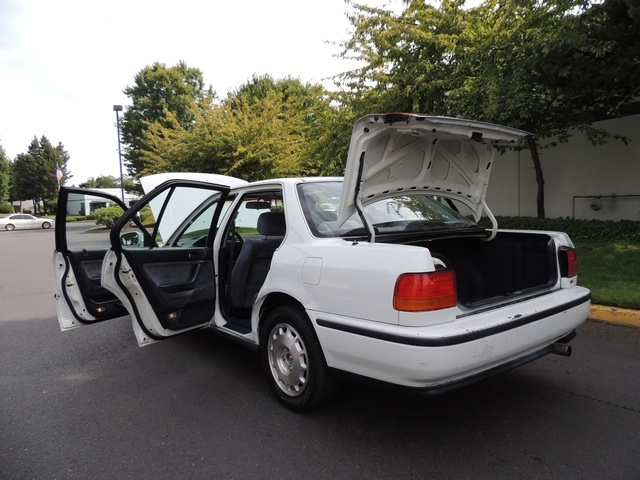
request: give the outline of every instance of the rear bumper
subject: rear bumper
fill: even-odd
[[[332,368],[355,375],[397,385],[422,389],[441,390],[480,375],[487,375],[510,369],[549,353],[552,344],[565,337],[586,320],[590,305],[590,291],[580,287],[574,287],[505,307],[465,317],[452,322],[423,327],[404,327],[310,312],[328,364]]]
[[[338,370],[334,370],[334,373],[342,377],[384,388],[391,388],[409,393],[428,396],[433,396],[442,394],[467,386],[498,374],[503,373],[528,363],[548,354],[553,353],[553,346],[560,344],[566,345],[576,336],[576,332],[573,331],[565,337],[550,345],[529,354],[499,365],[476,374],[467,376],[460,379],[435,385],[424,387],[415,387],[401,386],[361,376]]]

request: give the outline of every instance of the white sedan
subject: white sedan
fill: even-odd
[[[0,217],[0,228],[11,231],[17,229],[35,229],[39,228],[48,229],[54,225],[54,221],[46,218],[39,218],[29,214],[18,213]]]
[[[119,219],[109,233],[65,222],[67,213],[92,205],[122,202],[98,192],[62,187],[59,197],[54,258],[55,300],[62,331],[130,314],[135,337],[141,347],[204,326],[259,353],[270,387],[288,408],[306,412],[327,402],[336,390],[338,376],[359,379],[435,394],[513,368],[549,353],[569,356],[576,328],[587,319],[591,292],[577,285],[577,257],[571,240],[561,232],[500,231],[484,199],[496,147],[515,144],[528,134],[515,129],[466,120],[410,114],[368,115],[355,124],[344,178],[287,178],[248,183],[237,178],[203,174],[159,174],[141,179],[146,195]],[[484,213],[494,222],[488,231],[476,223]]]

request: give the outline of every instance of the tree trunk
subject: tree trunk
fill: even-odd
[[[544,195],[544,180],[538,152],[536,140],[533,136],[527,137],[528,146],[532,156],[538,189],[537,190],[537,214],[538,218],[545,218]]]

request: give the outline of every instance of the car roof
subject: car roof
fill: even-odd
[[[343,181],[343,177],[291,177],[289,178],[279,178],[255,181],[254,181],[233,189],[231,190],[241,190],[250,187],[266,185],[271,185],[275,183],[279,183],[285,185],[293,185],[301,183],[328,182],[326,181]]]
[[[271,185],[278,183],[284,185],[293,185],[303,183],[334,181],[343,181],[343,177],[302,177],[282,178],[268,179],[251,182],[247,182],[241,179],[222,175],[197,173],[191,172],[171,172],[169,173],[155,174],[140,178],[140,181],[146,194],[164,182],[171,179],[196,180],[206,182],[219,184],[228,186],[231,191],[240,191],[248,188]]]

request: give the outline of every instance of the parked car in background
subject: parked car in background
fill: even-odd
[[[55,300],[62,331],[130,314],[135,337],[142,346],[205,326],[258,352],[272,390],[287,407],[304,412],[327,402],[335,391],[339,375],[382,383],[417,391],[437,393],[513,368],[552,352],[568,356],[575,329],[587,319],[591,292],[577,285],[577,257],[569,236],[558,232],[500,231],[484,199],[496,148],[519,143],[528,133],[519,130],[468,120],[410,114],[364,116],[354,127],[344,178],[287,178],[248,183],[237,178],[200,174],[160,174],[140,179],[147,195],[128,210],[116,197],[108,199],[126,210],[110,231],[88,235],[73,223],[66,224],[67,203],[103,203],[106,196],[98,192],[62,187],[59,198],[54,258]],[[484,213],[493,220],[489,231],[476,223]]]
[[[54,220],[43,218],[39,218],[29,214],[19,213],[4,216],[0,216],[0,228],[11,231],[17,229],[35,229],[39,228],[48,229],[54,225]]]

